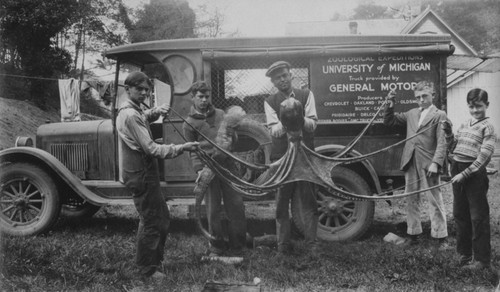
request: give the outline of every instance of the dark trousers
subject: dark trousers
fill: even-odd
[[[315,196],[315,188],[313,184],[309,182],[300,181],[298,182],[290,183],[285,185],[277,191],[276,200],[276,221],[277,245],[280,246],[290,245],[290,239],[291,225],[289,211],[290,202],[293,200],[298,202],[300,217],[303,223],[305,241],[308,246],[313,247],[317,242],[317,224],[318,226],[317,202]]]
[[[453,192],[454,198],[453,209],[453,213],[457,231],[457,252],[463,256],[474,256],[474,260],[489,264],[491,257],[489,207],[487,198],[487,194],[489,186],[489,180],[487,176],[486,169],[483,168],[461,183],[453,184]],[[453,161],[451,168],[451,175],[454,176],[468,167],[471,163],[464,163]]]
[[[210,233],[217,239],[211,242],[212,246],[218,249],[225,249],[224,234],[222,224],[222,206],[221,202],[224,201],[224,210],[229,220],[228,236],[229,238],[229,247],[236,250],[243,248],[246,242],[246,227],[245,208],[242,195],[233,189],[227,184],[222,182],[218,177],[214,177],[209,186],[208,192],[205,198]]]
[[[163,259],[165,243],[170,222],[170,216],[166,202],[161,192],[160,185],[158,167],[156,159],[151,158],[147,158],[147,168],[139,171],[132,172],[128,171],[124,171],[123,176],[124,181],[128,188],[132,191],[134,204],[139,214],[140,221],[137,233],[136,256],[136,264],[138,265],[140,273],[145,276],[150,276],[158,269]]]

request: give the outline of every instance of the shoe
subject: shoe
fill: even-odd
[[[438,250],[440,251],[444,251],[452,249],[452,247],[448,242],[446,238],[441,238],[439,239],[438,240]]]
[[[291,253],[291,249],[290,245],[284,244],[280,244],[282,245],[278,245],[277,252],[278,250],[278,253],[285,255],[287,255]]]
[[[481,261],[476,261],[462,267],[463,269],[473,271],[485,270],[486,268],[487,270],[491,269],[491,267],[489,263],[479,262]]]
[[[322,249],[318,242],[314,242],[316,243],[310,244],[309,249],[309,254],[313,257],[317,258],[321,257],[322,253]]]
[[[461,255],[459,259],[458,265],[461,267],[467,265],[471,264],[472,260],[472,256],[469,256]]]
[[[409,235],[408,239],[403,243],[403,246],[414,246],[419,245],[421,241],[420,236],[421,235]]]
[[[162,280],[166,279],[166,275],[164,273],[157,271],[156,271],[149,277],[151,280],[158,281],[162,281]]]
[[[246,234],[245,243],[247,248],[254,248],[253,243],[254,245],[254,237],[247,232]]]
[[[227,255],[227,256],[232,257],[243,257],[245,253],[245,250],[242,248],[235,248],[228,250]]]
[[[223,256],[223,253],[222,252],[212,251],[210,253],[209,251],[208,257],[219,257]]]
[[[212,245],[210,245],[208,252],[208,257],[219,257],[224,255],[224,249],[219,248]]]
[[[270,248],[275,248],[277,243],[276,235],[262,235],[264,236],[254,237],[253,240],[253,248],[256,248],[260,246],[266,246]]]

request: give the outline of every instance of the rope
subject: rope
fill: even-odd
[[[287,151],[286,155],[279,160],[278,169],[268,180],[258,185],[253,183],[247,182],[236,176],[222,166],[205,152],[197,153],[200,157],[219,177],[233,188],[247,195],[254,196],[261,196],[266,194],[270,191],[278,189],[286,180],[294,165],[295,152],[297,149],[293,146],[297,143],[291,143]],[[324,181],[329,192],[342,199],[359,201],[368,200],[377,200],[398,199],[444,186],[451,182],[446,182],[435,186],[407,193],[392,195],[385,195],[394,192],[394,190],[384,192],[370,196],[351,193],[336,187],[334,184]],[[320,155],[311,151],[305,151],[319,158],[323,158],[327,162],[334,162],[352,163],[352,161],[359,161],[368,157],[389,149],[407,141],[430,129],[438,123],[435,122],[418,132],[404,140],[374,152],[362,156],[345,158],[331,157]],[[178,116],[188,125],[215,147],[220,150],[221,148],[211,141],[178,113],[174,110],[171,110]],[[186,142],[187,140],[178,130],[169,118],[166,118]],[[410,185],[415,184],[425,178],[421,178],[408,184]],[[269,166],[265,165],[267,170],[271,170]]]
[[[263,171],[267,169],[270,167],[264,164],[257,164],[249,163],[237,157],[225,149],[224,149],[211,140],[192,125],[184,118],[177,112],[174,109],[170,108],[170,110],[174,113],[183,121],[189,126],[203,138],[210,144],[217,149],[223,153],[239,163],[248,167],[255,170],[259,170]]]
[[[396,191],[402,190],[406,188],[408,186],[413,185],[425,179],[425,177],[418,179],[414,181],[407,183],[404,185],[400,187],[396,188],[383,192],[375,194],[377,196],[383,196],[388,195]],[[444,185],[448,183],[443,183]]]
[[[369,122],[359,134],[347,145],[338,153],[335,154],[334,158],[339,158],[343,156],[352,150],[353,148],[361,138],[371,126],[382,109],[385,106],[388,101],[387,97],[382,104],[380,106]]]

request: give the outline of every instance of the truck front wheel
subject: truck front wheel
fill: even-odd
[[[52,178],[41,168],[32,164],[26,163],[12,163],[6,165],[0,175],[0,229],[7,234],[22,236],[34,235],[48,231],[57,220],[58,218],[61,206],[58,191]]]
[[[342,199],[328,192],[323,187],[318,187],[317,194],[318,211],[319,215],[317,234],[318,239],[326,241],[344,241],[357,239],[365,233],[372,223],[374,212],[374,202],[370,201],[351,201]],[[360,175],[349,169],[342,167],[335,167],[332,171],[331,176],[333,181],[337,187],[352,193],[366,195],[370,195],[370,189],[368,185]],[[293,221],[298,230],[303,233],[304,229],[303,219],[299,210],[299,203],[292,201],[292,205],[291,209],[292,213]]]

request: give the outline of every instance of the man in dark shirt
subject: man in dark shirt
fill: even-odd
[[[210,257],[226,255],[240,255],[246,243],[246,225],[245,210],[242,195],[233,189],[217,177],[213,177],[209,185],[205,199],[207,207],[207,214],[210,233],[217,239],[210,241]],[[198,81],[193,84],[191,88],[193,103],[189,114],[187,120],[192,126],[211,140],[215,141],[222,124],[225,120],[225,114],[223,110],[214,107],[211,102],[211,88],[205,81]],[[183,127],[187,141],[196,141],[200,142],[200,148],[204,150],[214,157],[216,154],[216,149],[194,130],[185,123]],[[210,171],[195,153],[191,154],[194,169],[197,173],[199,178],[209,175]],[[224,200],[224,210],[229,220],[229,250],[224,238],[222,224],[221,220],[222,210],[221,200]],[[233,165],[226,161],[226,168],[232,169]]]
[[[287,150],[288,144],[287,134],[280,120],[280,109],[281,103],[290,98],[298,100],[302,104],[304,111],[304,124],[301,130],[304,144],[310,149],[314,150],[314,131],[316,127],[317,119],[316,109],[314,96],[311,90],[293,88],[291,84],[292,78],[290,71],[290,64],[282,60],[271,65],[267,71],[266,76],[271,78],[271,81],[278,90],[278,92],[268,97],[265,101],[264,106],[267,124],[273,141],[271,157],[272,160],[277,160],[283,156]],[[312,183],[300,181],[288,184],[278,190],[276,198],[276,217],[277,239],[278,251],[281,253],[288,253],[291,247],[290,238],[290,230],[289,205],[291,200],[297,200],[300,206],[299,210],[302,214],[305,239],[313,254],[317,252],[317,227],[318,221],[317,208],[314,187]]]

